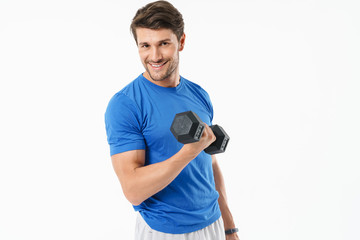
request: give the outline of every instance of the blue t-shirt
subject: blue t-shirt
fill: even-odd
[[[161,162],[171,157],[179,151],[183,145],[177,141],[170,131],[170,127],[176,113],[193,110],[206,124],[211,125],[213,114],[213,108],[208,94],[198,85],[181,77],[179,86],[172,88],[167,88],[156,85],[148,80],[141,75],[112,97],[108,105],[105,115],[106,130],[111,155],[137,149],[144,149],[146,153],[145,165]],[[215,188],[211,156],[202,151],[195,159],[191,161],[173,181],[167,187],[133,208],[139,212],[150,227],[155,230],[162,232],[176,234],[187,233],[199,230],[215,222],[221,215],[218,203],[218,193]]]

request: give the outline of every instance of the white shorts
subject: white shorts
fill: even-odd
[[[172,234],[164,233],[151,229],[138,212],[136,223],[135,232],[135,240],[225,240],[225,234],[223,221],[221,217],[214,223],[200,230],[194,232],[183,234]]]

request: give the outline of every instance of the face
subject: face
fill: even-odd
[[[185,34],[178,42],[176,35],[169,29],[160,29],[156,30],[145,28],[137,28],[136,30],[138,47],[140,57],[143,65],[146,71],[144,75],[147,79],[152,80],[161,85],[160,81],[167,81],[172,82],[178,81],[179,77],[179,52],[184,48]]]

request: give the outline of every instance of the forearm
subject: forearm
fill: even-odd
[[[230,211],[227,201],[226,196],[222,196],[224,195],[223,192],[219,191],[220,196],[219,197],[218,201],[219,203],[220,209],[224,223],[224,226],[225,230],[234,228],[236,227],[234,222],[233,217]]]
[[[131,173],[127,175],[126,185],[124,191],[125,194],[130,202],[134,205],[139,205],[145,200],[152,196],[163,189],[171,183],[175,179],[191,160],[193,160],[197,155],[193,151],[189,151],[185,145],[181,150],[170,158],[158,163],[153,164],[145,166],[141,166],[134,169]]]
[[[225,186],[224,179],[216,159],[213,159],[213,168],[215,183],[216,189],[219,193],[219,197],[218,201],[224,224],[225,229],[228,229],[235,228],[235,224],[231,213],[228,204]]]

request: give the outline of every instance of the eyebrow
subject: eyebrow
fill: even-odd
[[[167,42],[171,42],[171,40],[172,39],[169,38],[165,39],[158,41],[158,43]],[[149,45],[149,43],[147,42],[141,42],[137,45]]]

